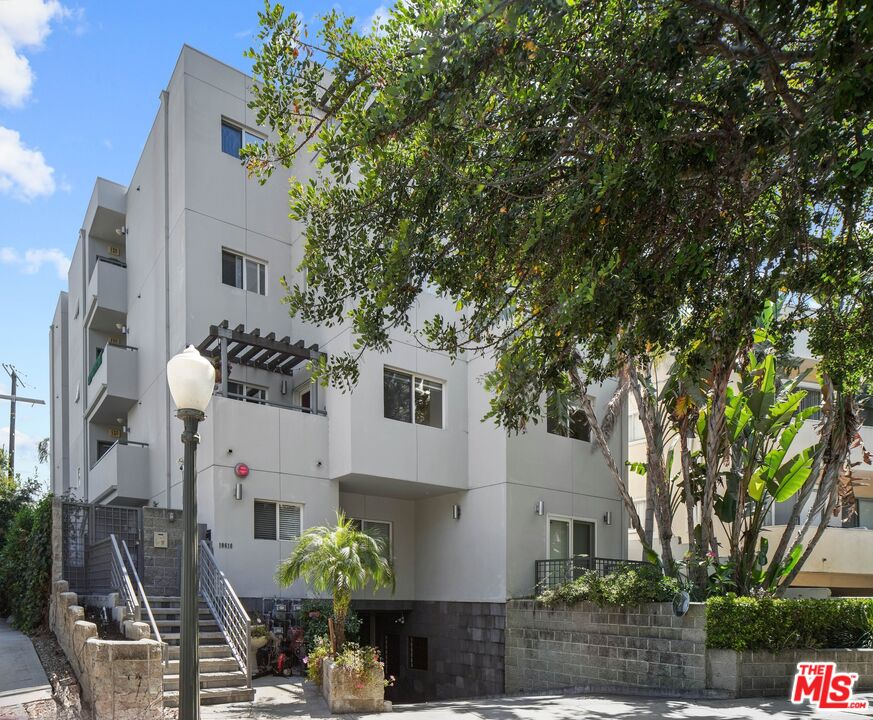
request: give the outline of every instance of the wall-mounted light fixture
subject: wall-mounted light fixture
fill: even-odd
[[[454,520],[459,520],[461,516],[461,507],[457,504],[452,504],[452,516]]]
[[[611,525],[612,523],[612,513],[611,511],[607,511],[603,516],[603,522],[607,525]]]
[[[536,515],[540,516],[544,515],[545,511],[545,505],[543,500],[538,500],[535,505],[535,511]]]
[[[280,394],[284,396],[285,394],[286,396],[288,388],[287,381],[287,380],[283,379],[280,383]]]
[[[237,500],[241,500],[243,496],[243,490],[242,483],[236,483],[234,491],[234,498]]]

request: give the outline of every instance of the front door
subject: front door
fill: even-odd
[[[549,565],[549,584],[562,583],[578,577],[586,570],[594,567],[595,541],[595,528],[592,522],[571,518],[550,517],[548,535],[548,560],[553,561]]]
[[[574,579],[580,576],[581,573],[588,569],[593,569],[594,565],[594,527],[593,523],[583,521],[574,519],[572,523],[572,542],[574,563],[573,572]]]

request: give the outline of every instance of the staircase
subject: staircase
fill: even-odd
[[[252,701],[255,690],[249,686],[247,674],[241,667],[206,602],[201,597],[199,608],[199,647],[200,701],[201,705]],[[168,661],[163,670],[164,707],[178,707],[179,684],[181,601],[179,597],[153,597],[149,598],[152,613],[162,641],[168,645]]]

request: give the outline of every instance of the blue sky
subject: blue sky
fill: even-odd
[[[252,44],[262,3],[242,1],[129,2],[125,0],[75,3],[56,0],[0,0],[0,291],[0,363],[12,363],[23,373],[28,387],[21,394],[49,400],[48,333],[59,291],[65,289],[67,260],[72,253],[94,181],[98,175],[125,184],[129,180],[158,107],[158,96],[167,81],[184,42],[242,70],[249,70],[249,63],[241,54]],[[49,434],[49,407],[18,405],[15,466],[24,474],[32,474],[36,465],[35,442]],[[307,1],[285,5],[302,14],[307,23],[334,7],[365,22],[385,8],[378,0]],[[8,443],[9,402],[0,401],[0,446]],[[0,393],[8,393],[9,378],[0,370]],[[40,479],[47,480],[48,466],[37,469]]]

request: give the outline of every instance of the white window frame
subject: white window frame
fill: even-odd
[[[588,439],[573,437],[570,433],[569,405],[565,423],[566,433],[563,434],[549,431],[548,426],[549,420],[548,416],[549,410],[548,398],[547,397],[546,412],[546,420],[545,427],[547,435],[551,435],[581,442],[591,443],[591,436],[592,430],[589,422],[588,425]],[[596,397],[591,395],[586,395],[593,407],[596,403]],[[580,404],[580,410],[582,409]]]
[[[369,518],[350,516],[349,519],[358,523],[361,531],[367,534],[364,528],[364,523],[373,523],[383,525],[388,525],[389,553],[389,559],[393,559],[394,555],[393,521],[373,519]]]
[[[263,135],[257,132],[253,131],[243,124],[229,118],[225,116],[221,116],[219,129],[220,149],[223,154],[229,157],[235,157],[224,150],[221,146],[221,127],[225,125],[238,130],[241,132],[241,148],[249,144],[262,144],[266,142],[267,138]],[[242,158],[235,156],[238,161]]]
[[[268,388],[264,386],[237,380],[232,380],[228,379],[228,398],[256,404],[268,404]],[[263,397],[258,399],[247,396],[246,392],[250,389],[258,390],[263,392]],[[235,393],[231,393],[230,386],[231,383],[241,386],[243,390],[242,394]]]
[[[597,521],[593,518],[547,513],[546,518],[545,545],[546,559],[563,559],[561,558],[550,558],[550,526],[552,520],[569,522],[570,528],[569,543],[571,554],[573,545],[573,521],[583,522],[589,524],[593,527],[593,557],[596,557],[598,547],[597,532]]]
[[[447,384],[445,380],[411,371],[391,365],[384,365],[382,378],[383,382],[382,390],[383,408],[383,418],[392,421],[401,422],[415,426],[429,428],[435,430],[442,430],[446,429],[446,407],[447,397],[446,388]],[[409,423],[405,423],[405,421],[390,417],[385,414],[384,393],[385,371],[391,371],[403,374],[411,377],[412,381],[410,385],[410,402],[411,414]],[[427,425],[418,423],[415,417],[415,386],[417,380],[424,380],[441,385],[442,394],[441,411],[442,424],[438,426]]]
[[[274,514],[276,535],[276,539],[259,538],[255,537],[255,528],[253,525],[253,539],[271,542],[295,542],[299,539],[300,535],[295,538],[288,540],[281,538],[280,533],[279,508],[281,506],[298,508],[300,519],[300,534],[302,534],[304,527],[304,504],[299,502],[280,501],[261,498],[254,498],[252,506],[252,519],[254,523],[254,503],[271,504],[274,506]]]
[[[798,386],[798,390],[813,391],[818,392],[820,397],[820,403],[823,402],[823,395],[820,386],[816,384],[803,383]],[[814,415],[807,419],[807,422],[821,420],[821,409],[817,412],[818,418]],[[806,400],[808,395],[803,399]],[[803,403],[801,400],[801,407]]]
[[[229,287],[265,297],[267,296],[269,283],[268,278],[268,272],[269,264],[265,261],[227,247],[222,246],[221,251],[221,282],[225,287]],[[242,260],[242,287],[225,283],[223,275],[224,270],[223,263],[223,256],[226,253]],[[263,287],[252,289],[248,287],[248,275],[246,266],[246,262],[251,262],[263,268]],[[257,273],[259,286],[261,274],[259,269]]]

